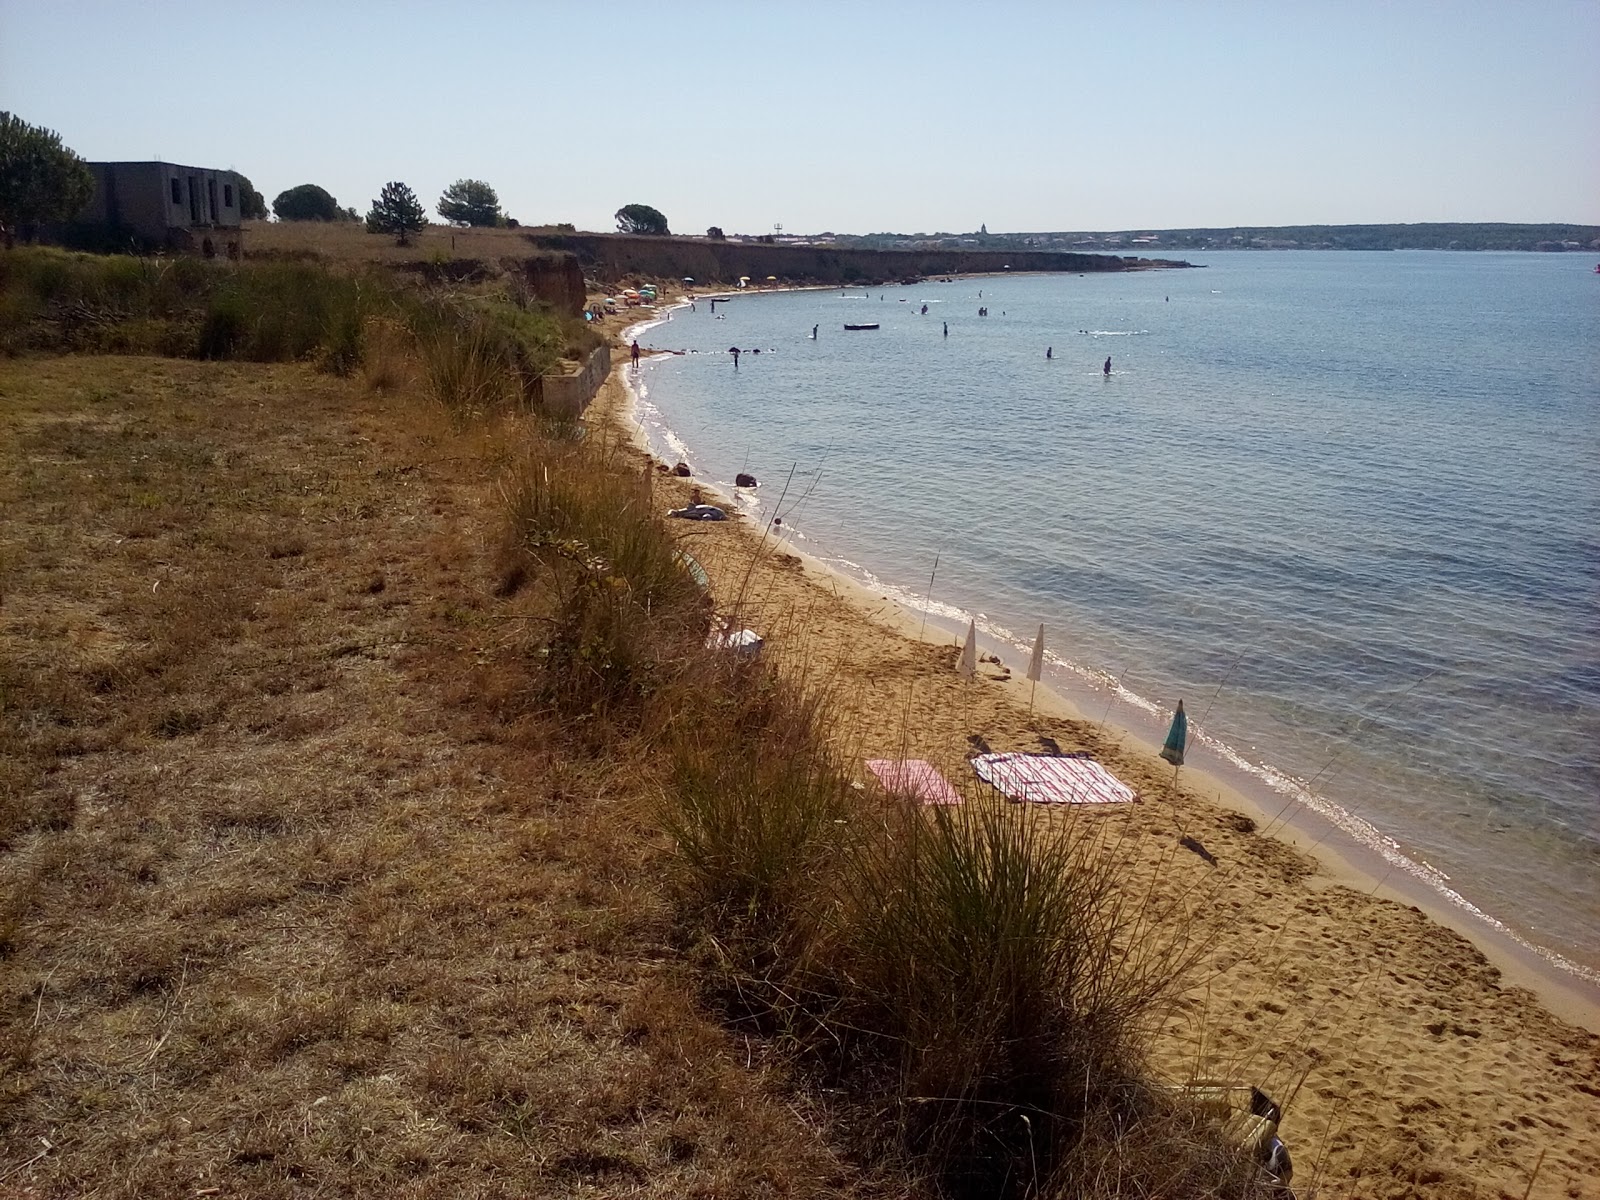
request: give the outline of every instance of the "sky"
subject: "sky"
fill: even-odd
[[[0,108],[57,131],[86,160],[153,159],[241,171],[267,196],[312,181],[364,213],[387,180],[407,182],[430,209],[454,179],[485,179],[519,221],[609,230],[622,204],[647,203],[666,213],[674,232],[926,232],[1082,230],[1443,221],[1600,222],[1600,0],[1378,0],[1235,2],[1193,0],[1014,3],[661,2],[424,4],[397,0],[260,0],[231,6],[144,0],[0,0]]]

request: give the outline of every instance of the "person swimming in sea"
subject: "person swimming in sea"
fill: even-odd
[[[1112,373],[1112,360],[1110,356],[1107,356],[1104,363],[1103,370],[1103,375],[1108,379]]]
[[[1047,351],[1046,356],[1047,360],[1053,359],[1053,347],[1047,347]]]

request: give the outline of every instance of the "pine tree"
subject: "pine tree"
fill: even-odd
[[[0,235],[10,247],[18,225],[71,220],[91,200],[94,187],[93,176],[78,155],[62,144],[60,136],[50,129],[32,126],[8,112],[0,111]]]
[[[409,236],[426,228],[428,223],[425,210],[413,191],[405,183],[393,181],[384,185],[379,198],[374,200],[365,220],[369,232],[394,234],[399,245],[409,245]]]
[[[495,226],[501,224],[503,219],[497,194],[489,184],[481,180],[461,179],[449,186],[441,196],[437,210],[446,220],[476,226]]]

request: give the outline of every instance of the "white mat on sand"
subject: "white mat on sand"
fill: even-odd
[[[1091,758],[1072,755],[1059,756],[1018,753],[992,753],[978,756],[971,761],[977,774],[1012,800],[1056,804],[1097,804],[1134,802],[1138,794]]]

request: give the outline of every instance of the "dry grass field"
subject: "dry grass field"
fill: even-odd
[[[555,754],[550,728],[518,701],[525,633],[506,604],[490,607],[493,454],[422,403],[299,367],[81,357],[0,361],[0,884],[1,1196],[882,1195],[896,1188],[845,1164],[817,1114],[775,1077],[762,1047],[700,1017],[670,938],[670,917],[624,765]]]
[[[246,257],[314,257],[333,262],[405,263],[435,259],[495,261],[507,257],[524,257],[536,252],[524,229],[476,227],[458,228],[435,224],[411,238],[409,246],[398,246],[393,236],[368,233],[363,222],[294,221],[290,222],[253,221],[244,223]]]

